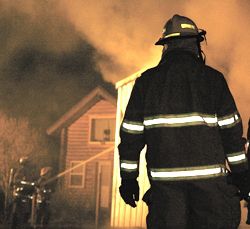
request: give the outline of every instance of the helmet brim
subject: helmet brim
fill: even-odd
[[[154,44],[157,45],[164,45],[165,44],[167,39],[165,38],[161,38]]]
[[[176,39],[186,38],[197,37],[198,41],[200,42],[204,41],[205,38],[203,37],[206,35],[206,31],[202,29],[199,29],[199,31],[197,35],[191,34],[186,34],[182,33],[178,36],[174,36],[166,38],[161,38],[154,44],[157,45],[162,45],[166,44],[166,42],[167,40]]]

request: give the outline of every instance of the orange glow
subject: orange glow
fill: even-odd
[[[246,22],[249,21],[249,17],[248,10],[249,6],[247,2],[227,1],[198,1],[194,0],[188,1],[176,2],[169,0],[163,1],[157,0],[141,1],[137,2],[133,1],[118,2],[114,0],[101,1],[79,0],[71,1],[63,0],[59,2],[61,9],[79,32],[93,44],[96,48],[110,57],[113,63],[106,59],[98,60],[98,64],[106,80],[110,81],[114,83],[143,68],[157,64],[160,59],[161,53],[161,47],[154,47],[154,42],[160,37],[163,26],[166,20],[176,13],[188,16],[194,20],[200,28],[207,30],[207,34],[208,46],[202,45],[207,57],[207,63],[212,66],[223,72],[228,81],[243,119],[245,127],[250,113],[249,107],[250,101],[250,87],[248,83],[248,79],[250,72],[248,65],[250,58],[250,54],[245,50],[250,50],[250,31],[245,29]]]
[[[249,115],[250,93],[249,79],[250,71],[248,64],[250,61],[250,42],[250,31],[246,29],[246,25],[250,18],[249,13],[249,1],[236,1],[232,0],[224,1],[189,0],[177,1],[168,0],[128,1],[104,0],[106,1],[90,0],[76,0],[72,1],[64,0],[47,1],[42,3],[38,3],[33,0],[27,0],[25,3],[18,1],[13,2],[9,1],[2,1],[9,7],[14,7],[19,10],[28,14],[33,18],[43,14],[47,7],[54,8],[53,17],[59,17],[66,18],[72,26],[83,38],[88,40],[104,56],[97,59],[97,63],[106,80],[114,83],[149,65],[150,66],[157,64],[161,55],[161,48],[153,46],[155,42],[161,36],[161,32],[165,21],[176,13],[187,16],[193,19],[199,27],[207,30],[207,35],[208,45],[203,47],[207,57],[207,63],[212,66],[223,72],[228,81],[245,124],[245,132]],[[72,37],[70,32],[59,31],[61,27],[55,28],[47,23],[48,31],[55,30],[55,37],[57,42],[51,43],[45,42],[44,46],[54,47],[57,51],[61,49],[69,49],[75,45],[77,39]]]

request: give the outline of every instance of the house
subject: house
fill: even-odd
[[[114,149],[115,128],[116,98],[99,86],[86,96],[47,129],[47,135],[54,136],[60,138],[59,172],[65,171],[60,178],[60,186],[67,194],[70,200],[74,201],[79,206],[85,208],[95,209],[96,216],[105,215],[109,218],[111,209],[111,201],[112,181]]]

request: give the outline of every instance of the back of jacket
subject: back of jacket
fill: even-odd
[[[138,165],[140,152],[145,145],[147,146],[146,160],[150,179],[157,180],[171,180],[204,178],[208,175],[214,176],[220,174],[223,170],[226,159],[232,171],[240,171],[246,169],[247,163],[242,140],[242,123],[233,98],[228,88],[226,81],[221,73],[206,65],[191,52],[178,50],[173,50],[167,54],[157,67],[150,69],[145,72],[136,80],[126,111],[120,130],[121,142],[119,146],[121,173],[122,178],[134,178],[138,176]],[[221,168],[220,172],[216,174],[215,169]],[[196,174],[195,170],[202,170]],[[170,174],[174,171],[178,172],[174,174]],[[184,171],[191,171],[189,174]],[[200,175],[204,173],[204,177]]]

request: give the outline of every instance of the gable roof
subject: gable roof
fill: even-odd
[[[69,125],[85,113],[94,105],[101,100],[106,100],[108,101],[115,106],[116,106],[116,98],[109,93],[101,87],[97,87],[81,100],[67,112],[62,116],[54,123],[47,129],[47,134],[50,135],[55,135],[59,133],[61,129]]]

